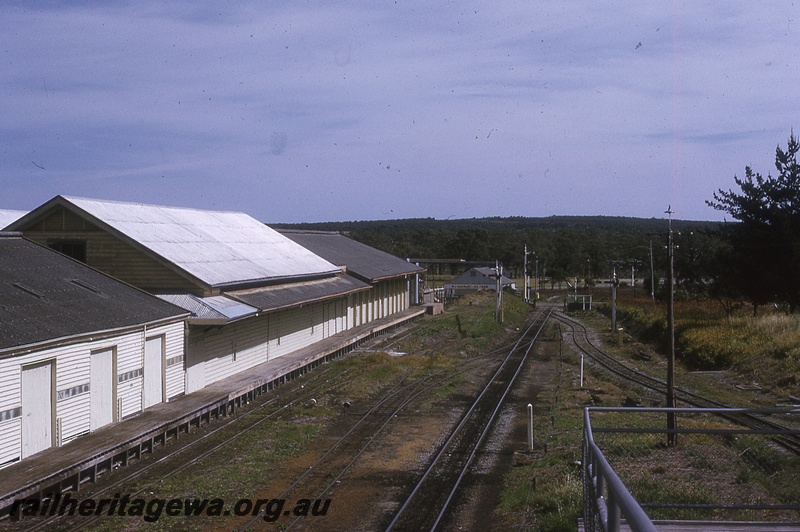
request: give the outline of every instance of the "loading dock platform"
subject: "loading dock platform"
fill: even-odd
[[[425,307],[412,307],[406,310],[336,334],[320,342],[266,362],[240,373],[214,383],[198,391],[149,408],[135,417],[106,426],[60,447],[53,447],[3,469],[0,478],[0,519],[7,517],[15,499],[41,498],[46,495],[71,491],[78,492],[84,482],[95,480],[98,474],[118,466],[122,466],[174,438],[196,426],[221,416],[229,415],[239,406],[285,382],[292,380],[318,366],[351,351],[363,343],[425,314]]]

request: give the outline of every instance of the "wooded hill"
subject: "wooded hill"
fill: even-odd
[[[668,223],[667,219],[593,216],[554,216],[542,218],[519,217],[440,220],[432,218],[292,224],[269,224],[276,228],[338,231],[354,239],[402,258],[429,258],[491,261],[500,260],[505,267],[521,272],[525,244],[538,257],[540,271],[555,279],[578,277],[605,278],[610,274],[609,262],[614,260],[626,263],[631,260],[641,261],[641,271],[649,270],[651,240],[656,270],[663,269],[665,263]],[[695,261],[710,247],[708,241],[722,223],[673,220],[674,238],[686,241]]]

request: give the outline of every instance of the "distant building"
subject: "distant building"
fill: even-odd
[[[184,351],[186,311],[54,251],[21,237],[18,233],[0,233],[0,467],[73,439],[108,424],[137,414],[146,408],[184,393]]]
[[[495,290],[497,281],[495,268],[486,267],[476,267],[468,270],[454,279],[444,284],[443,286],[446,297],[457,297],[469,293],[485,290]],[[509,278],[501,276],[501,285],[503,289],[516,289],[515,283]]]

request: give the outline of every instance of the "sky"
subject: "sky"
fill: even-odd
[[[88,2],[33,1],[0,3],[0,209],[30,210],[59,194],[203,209],[243,211],[269,224],[430,217],[439,219],[502,216],[597,215],[660,218],[670,205],[677,220],[722,220],[725,215],[704,203],[719,189],[729,190],[747,166],[764,175],[774,172],[775,149],[800,129],[800,1],[594,1],[577,0],[451,1],[411,0],[383,1]]]

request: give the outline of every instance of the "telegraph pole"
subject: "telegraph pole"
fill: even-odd
[[[635,291],[636,285],[636,280],[635,276],[636,268],[642,264],[641,260],[635,259],[630,259],[629,264],[631,267],[631,285],[633,293],[635,299],[636,289]]]
[[[650,259],[651,281],[651,295],[653,304],[655,304],[655,291],[654,276],[653,259],[652,240],[650,240]]]
[[[530,295],[529,285],[528,264],[528,253],[527,246],[525,243],[524,250],[524,262],[523,266],[524,282],[524,301],[529,303]]]
[[[617,261],[609,261],[613,268],[612,272],[611,287],[611,309],[612,331],[612,335],[616,335],[617,331],[616,308],[617,292],[618,280],[616,271]]]
[[[498,261],[496,261],[496,305],[497,303],[496,312],[496,319],[499,323],[503,323],[503,297],[502,274],[503,276],[502,268],[502,264]]]
[[[616,325],[617,327],[616,312],[617,291],[618,281],[616,271],[616,266],[614,266],[614,270],[612,280],[612,334],[616,334]]]
[[[669,289],[668,296],[668,346],[669,350],[668,359],[666,401],[667,408],[675,408],[674,383],[675,340],[674,325],[674,257],[673,234],[671,219],[673,212],[670,205],[666,212],[669,218],[668,249],[668,270],[667,281]],[[668,412],[667,417],[668,441],[668,446],[673,446],[677,443],[676,424],[675,412]]]

